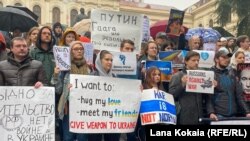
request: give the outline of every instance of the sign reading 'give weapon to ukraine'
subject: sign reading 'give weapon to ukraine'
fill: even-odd
[[[176,124],[176,111],[174,101],[174,99],[172,95],[160,90],[152,89],[147,89],[149,90],[144,90],[142,96],[140,112],[141,121],[142,125],[153,124],[157,124],[161,123],[168,124]]]
[[[70,80],[72,87],[70,92],[69,103],[69,109],[70,115],[69,119],[70,123],[70,131],[76,133],[122,133],[133,132],[135,128],[139,112],[141,95],[140,86],[141,82],[138,80],[123,79],[119,78],[105,77],[96,76],[78,75],[70,75]]]

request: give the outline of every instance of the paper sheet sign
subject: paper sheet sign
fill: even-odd
[[[70,70],[71,65],[70,58],[70,49],[69,47],[61,46],[54,46],[53,49],[54,56],[56,63],[56,64],[60,69],[62,71]]]
[[[214,94],[214,88],[213,84],[214,76],[214,72],[212,71],[193,70],[192,70],[187,70],[187,76],[186,91],[189,92],[206,93],[210,94]]]

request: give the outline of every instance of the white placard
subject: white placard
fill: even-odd
[[[142,98],[141,103],[140,113],[141,123],[142,125],[153,124],[176,124],[176,110],[173,95],[167,93],[163,91],[154,89],[150,89],[146,90],[143,90]]]
[[[216,43],[204,43],[203,46],[203,50],[211,51],[215,51],[216,49]]]
[[[120,12],[116,11],[110,11],[94,9],[91,12],[92,29],[91,36],[91,40],[93,44],[95,49],[100,50],[119,51],[120,49],[121,40],[128,39],[132,40],[135,44],[135,51],[138,52],[140,51],[142,38],[142,33],[143,15],[141,14],[124,12],[124,11]]]
[[[135,128],[138,117],[141,95],[140,87],[141,83],[139,80],[134,80],[117,78],[107,77],[94,76],[82,75],[70,75],[70,82],[72,86],[70,93],[69,101],[70,123],[70,132],[81,133],[120,133],[133,132]]]
[[[136,55],[135,53],[127,52],[111,52],[113,55],[113,60],[112,71],[114,74],[123,75],[136,75],[137,62],[136,61]]]
[[[212,71],[193,70],[192,70],[187,70],[187,76],[186,91],[189,92],[206,93],[210,94],[214,94],[214,88],[213,84],[214,76],[214,72]]]
[[[1,141],[33,141],[37,140],[42,141],[55,141],[55,92],[54,87],[42,87],[38,89],[34,89],[34,87],[9,86],[8,86],[1,86],[0,89],[0,133]]]
[[[194,50],[194,51],[199,53],[200,54],[199,67],[200,68],[212,68],[210,67],[214,66],[214,60],[215,52],[213,51],[197,50]]]
[[[54,46],[53,49],[54,56],[56,63],[56,64],[60,69],[62,71],[70,70],[71,63],[70,58],[70,49],[69,47],[61,46]]]

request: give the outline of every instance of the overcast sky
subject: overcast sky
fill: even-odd
[[[192,5],[198,1],[200,0],[144,0],[144,3],[155,4],[164,5],[171,6],[175,7],[180,10],[183,10],[188,7]]]

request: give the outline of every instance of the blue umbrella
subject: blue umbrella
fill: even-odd
[[[186,40],[188,40],[193,36],[198,36],[202,38],[203,42],[207,43],[208,42],[216,42],[221,36],[221,34],[217,31],[211,28],[197,27],[199,28],[195,28],[189,29],[185,36]]]

